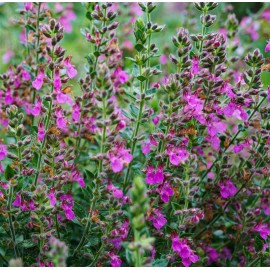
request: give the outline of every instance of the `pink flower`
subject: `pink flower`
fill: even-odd
[[[119,67],[115,70],[114,74],[115,80],[115,86],[118,86],[125,83],[129,80],[129,77],[127,73],[123,70],[121,70],[123,69]]]
[[[154,227],[158,230],[160,230],[167,222],[166,218],[164,216],[161,212],[160,210],[156,209],[154,209],[154,215],[150,215],[149,218],[149,220],[152,220],[153,224]]]
[[[268,100],[270,103],[270,86],[268,86]]]
[[[56,99],[57,97],[57,102],[60,104],[67,103],[68,105],[72,105],[73,101],[71,97],[67,94],[64,93],[59,89],[55,91],[57,94]]]
[[[158,143],[151,134],[149,137],[149,141],[144,141],[142,144],[142,151],[144,155],[147,155],[151,150],[151,148],[149,147],[153,146],[157,146],[158,144]]]
[[[265,10],[264,11],[261,15],[261,17],[268,21],[269,23],[270,21],[270,9],[269,8]]]
[[[261,207],[264,211],[266,215],[270,215],[270,199],[265,197],[266,198],[261,198],[261,202],[260,203]]]
[[[73,67],[75,66],[71,64],[71,58],[73,57],[69,56],[64,60],[64,65],[66,66],[67,70],[67,74],[70,79],[74,78],[74,76],[75,78],[77,74],[77,70]]]
[[[164,167],[162,165],[158,165],[156,172],[155,171],[153,166],[151,165],[147,168],[146,173],[146,183],[152,185],[158,183],[156,184],[161,184],[163,182],[164,178],[164,173],[163,175]]]
[[[117,125],[116,130],[118,131],[125,128],[126,126],[126,122],[124,120],[120,120],[118,124]]]
[[[211,264],[213,262],[217,262],[219,258],[219,255],[217,251],[215,251],[217,250],[209,246],[207,247],[206,248],[206,252],[208,256],[208,264]]]
[[[4,101],[6,105],[11,105],[12,104],[14,100],[11,94],[11,91],[9,87],[6,91],[5,97]]]
[[[172,237],[172,249],[176,252],[177,252],[180,257],[181,257],[183,265],[186,267],[190,266],[191,263],[195,263],[197,262],[199,258],[192,249],[188,246],[187,241],[186,239],[179,239],[179,237],[178,236],[173,234]]]
[[[83,188],[85,187],[85,183],[83,178],[78,171],[74,171],[73,173],[72,171],[72,176],[73,180],[78,182],[79,185]]]
[[[199,60],[197,56],[193,56],[192,61],[192,72],[194,75],[198,74],[199,70]]]
[[[268,52],[270,49],[270,40],[266,42],[268,43],[267,44],[265,48],[265,52]]]
[[[166,55],[162,54],[159,59],[160,63],[160,64],[164,65],[168,63],[168,59],[167,59]]]
[[[9,63],[12,57],[14,57],[14,52],[10,50],[9,50],[3,55],[2,60],[4,64],[5,64]]]
[[[270,234],[270,229],[269,224],[258,224],[254,227],[254,231],[259,232],[261,237],[265,240],[267,239],[267,238]]]
[[[123,168],[125,163],[126,164],[128,165],[132,160],[132,156],[129,149],[125,149],[122,145],[118,144],[108,153],[108,158],[110,159],[113,172],[118,173],[116,172],[120,172]]]
[[[172,145],[168,145],[167,150],[167,154],[169,157],[170,162],[174,165],[177,166],[181,163],[179,162],[185,162],[188,156],[188,153],[186,149],[177,147],[173,147]]]
[[[160,117],[158,114],[157,116],[156,116],[152,119],[152,123],[153,122],[155,126],[159,123]]]
[[[17,195],[13,203],[12,202],[12,206],[21,207],[22,203],[21,196],[19,195]]]
[[[42,142],[45,136],[44,126],[43,122],[40,122],[38,125],[38,131],[37,136],[39,141]]]
[[[76,103],[72,108],[73,110],[72,115],[72,119],[75,121],[79,121],[80,119],[81,114],[80,112],[80,108],[81,110],[79,103]]]
[[[115,253],[111,251],[110,253],[109,251],[109,256],[111,259],[111,266],[114,267],[120,267],[122,265],[122,261]]]
[[[41,69],[39,69],[38,74],[36,78],[32,83],[32,85],[36,90],[40,90],[42,87],[45,76],[44,71],[41,67]]]
[[[23,68],[22,72],[22,76],[23,80],[27,81],[31,79],[31,75],[25,70]]]
[[[55,68],[54,79],[54,83],[53,81],[54,85],[54,89],[57,91],[60,91],[62,83],[61,84],[60,71],[58,67],[56,70]]]
[[[160,192],[159,190],[161,196],[161,200],[166,203],[169,202],[170,198],[170,195],[171,197],[174,193],[174,192],[170,185],[168,184],[170,183],[165,182],[163,186],[161,187]]]
[[[7,155],[7,149],[6,145],[4,145],[0,144],[0,161],[4,160]]]
[[[237,188],[232,181],[228,180],[223,181],[219,186],[220,186],[220,193],[223,198],[226,199],[234,196],[238,189]]]
[[[25,10],[28,11],[32,9],[33,7],[33,2],[27,2],[25,3],[24,4]]]
[[[73,211],[73,199],[70,194],[65,194],[60,197],[61,204],[61,208],[64,210],[66,218],[70,220],[72,220],[75,216],[74,212]]]
[[[67,122],[63,114],[63,110],[61,108],[57,108],[55,112],[55,115],[57,119],[56,120],[57,125],[59,129],[65,129],[67,124]]]
[[[53,206],[55,206],[56,202],[57,202],[55,194],[55,189],[52,189],[52,187],[47,195],[50,201],[50,205]]]
[[[31,114],[36,117],[40,115],[41,111],[42,104],[41,101],[40,97],[37,97],[37,102],[34,107],[31,111]]]

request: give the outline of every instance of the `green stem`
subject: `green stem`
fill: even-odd
[[[35,176],[34,182],[34,186],[38,185],[37,184],[38,177],[41,165],[41,161],[43,156],[43,154],[42,152],[45,145],[46,140],[46,136],[45,136],[42,142],[41,148],[39,149],[40,151],[38,158],[38,161]],[[46,134],[49,126],[51,116],[52,106],[52,100],[50,100],[49,103],[49,109],[47,117],[45,123],[45,132]],[[54,87],[53,83],[54,77],[54,71],[52,71],[52,76],[51,74],[52,80],[52,84],[51,91],[53,94]],[[54,47],[53,50],[54,52]]]
[[[85,241],[87,235],[90,228],[91,222],[92,211],[95,206],[95,196],[92,200],[89,213],[87,218],[87,222],[81,239],[73,254],[73,256],[75,256],[81,248],[83,245]]]
[[[9,190],[8,203],[8,216],[10,231],[12,240],[14,245],[14,249],[16,257],[16,258],[20,257],[19,251],[16,243],[16,239],[14,226],[12,220],[11,208],[12,198],[14,190],[14,187],[10,184]]]
[[[39,20],[41,4],[39,1],[38,6],[37,18],[36,25],[36,39],[37,37],[36,45],[36,49],[35,47],[36,53],[36,59],[35,57],[36,66],[35,77],[37,76],[38,72],[38,61],[39,51],[40,35],[39,30],[40,32],[39,25],[39,21],[41,20]],[[33,93],[33,104],[35,104],[36,94],[36,90],[34,90]],[[33,115],[32,116],[32,126],[34,123],[34,119],[35,119]]]
[[[137,142],[137,137],[140,125],[144,104],[145,100],[141,97],[140,101],[139,114],[138,114],[136,122],[136,126],[131,139],[132,141],[131,151],[131,155],[133,155],[134,154]],[[128,166],[124,181],[123,188],[123,193],[125,194],[128,183],[128,180],[131,168],[132,161],[131,161]],[[140,82],[140,90],[141,96],[143,93],[143,84],[144,83]],[[140,66],[140,76],[142,73],[142,66]]]

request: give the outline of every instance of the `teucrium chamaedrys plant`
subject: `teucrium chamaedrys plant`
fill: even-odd
[[[20,18],[14,22],[22,27],[23,50],[16,65],[10,65],[0,77],[0,119],[1,127],[0,150],[0,266],[144,266],[265,266],[269,265],[270,206],[269,175],[269,105],[270,87],[263,85],[262,78],[270,69],[259,49],[252,49],[238,38],[243,30],[230,6],[219,8],[217,3],[200,2],[193,5],[186,4],[184,22],[178,21],[179,29],[163,49],[164,37],[169,28],[154,22],[163,11],[158,4],[149,2],[136,4],[96,3],[83,3],[88,26],[80,31],[87,51],[85,58],[77,50],[80,66],[84,66],[85,75],[79,76],[72,57],[63,47],[65,33],[71,31],[70,21],[76,18],[71,5],[56,4],[51,13],[48,8],[55,4],[26,3],[20,13]],[[248,22],[251,26],[244,30],[255,36],[253,22]],[[264,51],[270,51],[269,42]]]

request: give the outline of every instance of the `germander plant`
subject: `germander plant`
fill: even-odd
[[[172,38],[173,49],[162,54],[156,39],[160,39],[167,26],[154,23],[152,16],[156,10],[156,3],[132,4],[130,13],[113,3],[84,3],[88,27],[81,30],[89,53],[80,61],[85,63],[85,74],[79,75],[72,59],[61,45],[65,32],[72,31],[68,19],[76,18],[69,5],[66,9],[58,5],[56,19],[52,18],[47,6],[40,3],[26,3],[16,23],[20,25],[25,36],[21,63],[10,67],[0,77],[1,130],[0,155],[0,221],[0,266],[181,266],[269,266],[270,205],[269,174],[269,114],[270,88],[262,84],[261,73],[270,69],[260,50],[239,50],[240,42],[238,38],[239,23],[234,14],[230,13],[218,33],[211,30],[217,18],[214,13],[218,3],[195,3],[193,8],[187,8],[188,15],[200,15],[200,34],[192,22],[185,23],[188,28],[180,27]],[[134,39],[134,53],[124,58],[121,48],[121,15],[131,16]],[[79,93],[73,93],[74,84],[80,87]],[[133,45],[125,40],[124,47]],[[270,51],[269,41],[264,50]]]

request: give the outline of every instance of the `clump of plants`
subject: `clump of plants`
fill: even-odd
[[[85,72],[78,72],[72,58],[62,45],[65,34],[79,29],[72,29],[69,21],[76,18],[71,6],[58,6],[51,12],[45,3],[26,3],[19,13],[15,22],[24,34],[19,62],[9,66],[0,77],[0,237],[0,266],[186,266],[269,266],[270,256],[270,185],[269,181],[270,115],[270,87],[262,82],[262,72],[269,73],[269,63],[260,50],[249,44],[242,44],[238,37],[242,28],[235,15],[228,9],[221,14],[227,18],[221,22],[215,12],[218,2],[204,2],[186,5],[186,17],[195,15],[200,19],[193,24],[188,18],[185,24],[179,26],[171,40],[171,47],[163,50],[162,43],[166,26],[154,21],[157,3],[148,2],[121,6],[115,3],[84,3],[87,27],[80,29],[89,52],[84,56],[78,51]],[[130,28],[127,40],[121,31],[124,25]],[[220,23],[219,31],[212,30],[216,23]],[[265,52],[270,50],[269,41],[265,46]],[[132,22],[126,25],[126,17]]]

